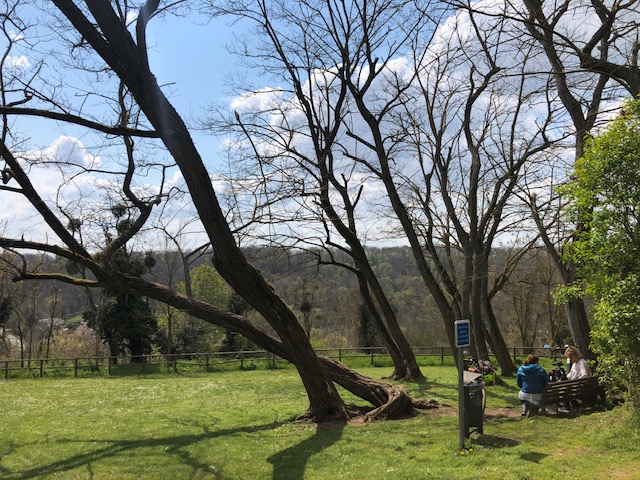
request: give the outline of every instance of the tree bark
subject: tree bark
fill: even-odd
[[[487,333],[486,337],[492,352],[493,352],[500,367],[502,376],[512,376],[516,373],[517,369],[511,357],[507,346],[502,335],[496,335],[495,332],[499,332],[498,324],[493,309],[491,302],[485,288],[482,295],[483,315],[487,329]]]
[[[381,336],[394,365],[394,371],[390,378],[397,379],[404,378],[407,374],[407,367],[402,355],[386,327],[371,296],[367,282],[362,273],[359,270],[356,274],[358,281],[361,297],[365,306],[369,311],[373,317],[377,328]]]

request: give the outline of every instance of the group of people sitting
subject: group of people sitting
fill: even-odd
[[[523,405],[522,417],[529,415],[531,408],[537,409],[540,405],[542,400],[542,394],[546,384],[549,382],[549,373],[539,365],[539,357],[534,354],[529,354],[524,364],[518,369],[516,378],[517,384],[521,389],[518,396]],[[563,355],[568,359],[570,366],[567,376],[567,380],[573,380],[592,376],[590,368],[586,360],[582,357],[577,347],[569,346]],[[558,411],[568,413],[568,406],[560,406]]]

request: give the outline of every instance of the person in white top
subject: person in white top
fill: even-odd
[[[572,364],[571,368],[567,375],[567,380],[573,380],[592,376],[590,368],[586,360],[582,357],[578,348],[573,346],[569,346],[565,351],[564,356],[569,359]]]

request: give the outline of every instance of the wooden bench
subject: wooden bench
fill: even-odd
[[[596,403],[606,408],[606,402],[605,391],[597,377],[593,376],[575,380],[570,380],[548,383],[543,392],[541,404],[542,413],[546,415],[546,405],[554,405],[557,413],[559,405],[570,405],[572,401],[579,400],[584,404],[596,405]]]

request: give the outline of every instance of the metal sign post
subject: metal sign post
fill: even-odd
[[[456,346],[458,350],[458,393],[459,415],[459,447],[460,449],[464,448],[465,442],[465,433],[464,382],[464,356],[463,349],[470,345],[470,325],[469,320],[460,320],[455,322]]]

